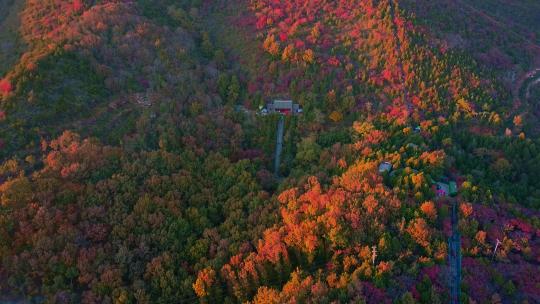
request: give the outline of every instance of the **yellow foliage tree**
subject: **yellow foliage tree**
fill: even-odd
[[[276,304],[281,303],[279,292],[274,289],[263,286],[258,289],[257,293],[252,302],[249,303],[253,304]]]
[[[273,35],[269,35],[265,40],[263,44],[263,48],[269,53],[274,56],[275,56],[279,55],[280,51],[279,44],[275,39],[275,36]]]
[[[305,49],[304,55],[302,57],[303,61],[309,64],[313,63],[314,61],[314,53],[311,49],[307,49],[306,51]]]
[[[329,118],[334,122],[338,122],[342,120],[343,118],[343,114],[341,114],[341,113],[337,111],[333,111],[330,115]]]
[[[210,268],[206,268],[199,272],[196,282],[193,284],[193,288],[195,292],[198,297],[205,297],[209,295],[209,290],[216,278],[216,274],[214,270]]]
[[[294,47],[292,44],[288,44],[283,51],[282,56],[282,58],[281,58],[283,62],[292,61],[294,61]]]

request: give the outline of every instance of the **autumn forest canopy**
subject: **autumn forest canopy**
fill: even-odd
[[[426,303],[450,303],[454,238],[459,234],[460,282],[457,296],[460,303],[540,303],[540,20],[540,2],[521,0],[137,0],[0,0],[0,303]],[[290,100],[292,109],[277,108]]]

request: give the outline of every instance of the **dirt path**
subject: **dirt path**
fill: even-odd
[[[540,82],[540,68],[536,68],[525,75],[526,79],[525,77],[524,83],[522,83],[522,87],[520,87],[520,92],[522,92],[526,95],[524,97],[526,102],[530,99],[530,92],[532,87],[539,84]]]
[[[527,100],[528,100],[532,97],[530,97],[531,92],[530,92],[532,87],[536,86],[536,85],[540,84],[540,75],[537,75],[537,76],[534,81],[531,82],[527,88],[526,95]]]
[[[530,97],[530,91],[531,87],[538,84],[540,80],[540,67],[537,67],[522,75],[512,88],[512,94],[515,100],[519,101],[523,105],[527,104]]]

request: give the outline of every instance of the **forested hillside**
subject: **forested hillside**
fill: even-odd
[[[505,12],[495,9],[503,1],[483,0],[471,8],[443,0],[440,7],[428,1],[386,0],[214,0],[103,1],[79,0],[0,0],[0,302],[74,303],[448,303],[450,298],[448,261],[452,206],[456,205],[460,217],[455,229],[461,234],[461,303],[540,303],[540,142],[538,124],[538,82],[536,78],[536,19],[527,17],[540,9],[534,2],[511,3],[512,10],[524,14],[505,27]],[[286,115],[283,153],[277,175],[272,174],[278,114],[262,115],[261,109],[274,98],[290,98],[302,107],[302,115]],[[446,184],[456,185],[456,195],[442,191]],[[488,21],[470,16],[489,12]],[[451,15],[464,21],[459,27],[449,19]]]

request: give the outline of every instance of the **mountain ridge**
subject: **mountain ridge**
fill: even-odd
[[[436,26],[431,32],[424,25],[434,21],[430,5],[391,0],[233,1],[44,1],[28,0],[22,9],[20,31],[28,48],[1,78],[0,260],[0,301],[13,299],[68,303],[333,303],[350,302],[441,303],[450,299],[447,281],[448,238],[451,231],[449,211],[454,203],[459,208],[462,260],[462,303],[540,301],[540,283],[536,275],[540,260],[540,143],[535,127],[534,88],[529,100],[517,102],[499,66],[488,66],[474,49],[449,47]],[[302,105],[303,115],[264,115],[258,110],[277,97],[287,97]],[[285,120],[284,145],[278,175],[272,174],[277,120]],[[457,195],[446,193],[443,186],[457,185]],[[498,44],[486,38],[483,44]]]

